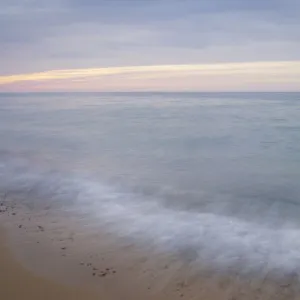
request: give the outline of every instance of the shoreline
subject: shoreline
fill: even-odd
[[[69,236],[69,230],[74,230],[72,219],[68,218],[69,228],[63,223],[59,223],[46,214],[33,215],[31,211],[25,212],[11,203],[2,202],[2,217],[0,227],[0,299],[11,300],[22,299],[27,300],[60,300],[64,299],[87,300],[99,299],[108,300],[171,300],[175,299],[236,300],[270,300],[300,300],[300,283],[298,274],[293,273],[284,278],[275,278],[270,274],[261,274],[257,276],[244,277],[237,273],[220,273],[212,268],[208,271],[186,260],[182,260],[168,252],[164,255],[137,248],[134,241],[121,241],[113,235],[100,233],[96,235],[73,234]],[[97,255],[91,250],[97,250]]]
[[[194,287],[190,290],[189,284],[185,283],[187,273],[183,271],[183,265],[170,256],[153,255],[143,249],[136,247],[132,240],[120,242],[115,236],[98,232],[97,235],[74,234],[74,224],[69,217],[67,223],[72,226],[68,228],[66,223],[61,223],[47,214],[35,215],[18,205],[11,199],[2,200],[1,204],[0,233],[0,269],[4,270],[5,282],[0,276],[0,291],[2,282],[7,287],[0,292],[0,300],[3,293],[7,300],[19,299],[22,294],[22,299],[29,300],[41,299],[42,293],[47,293],[48,297],[43,299],[78,299],[129,300],[136,299],[147,300],[190,299],[184,292],[192,291]],[[26,282],[22,286],[22,292],[17,295],[14,286],[19,282]],[[65,220],[61,216],[59,220]],[[11,274],[6,277],[5,273]],[[76,298],[71,295],[76,294]],[[1,266],[6,263],[5,267]]]

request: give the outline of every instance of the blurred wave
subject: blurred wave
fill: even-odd
[[[118,187],[104,184],[87,177],[80,177],[39,166],[33,166],[27,158],[1,153],[0,168],[0,192],[3,197],[16,200],[31,210],[32,214],[42,211],[57,211],[64,210],[81,219],[85,219],[89,225],[111,233],[117,237],[134,238],[137,243],[141,243],[177,254],[185,260],[223,271],[238,269],[240,273],[250,274],[254,272],[298,272],[300,265],[300,242],[298,238],[300,231],[298,224],[286,221],[273,227],[269,225],[279,217],[281,207],[271,206],[265,215],[265,223],[248,222],[234,215],[222,214],[222,205],[215,213],[213,208],[207,211],[195,210],[174,210],[163,205],[163,199],[122,190]],[[254,209],[258,212],[263,208],[260,204],[256,202],[239,204],[243,210]],[[290,212],[295,214],[295,209],[299,210],[298,205],[284,203],[285,206],[291,205]]]

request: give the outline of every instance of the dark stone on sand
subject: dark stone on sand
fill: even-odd
[[[94,267],[93,269],[94,271],[98,270],[98,269]]]
[[[96,273],[93,273],[93,276],[96,276]]]
[[[62,250],[66,250],[66,247],[61,247]]]
[[[41,231],[44,231],[44,228],[42,226],[38,225],[38,229]]]
[[[22,225],[17,226],[20,228],[22,228]]]
[[[16,215],[16,213],[12,213],[12,215]]]

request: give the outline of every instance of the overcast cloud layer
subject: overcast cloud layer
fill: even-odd
[[[193,64],[222,63],[233,62],[300,61],[300,1],[295,0],[97,0],[0,0],[0,72],[1,76],[47,71],[52,70],[133,66]]]

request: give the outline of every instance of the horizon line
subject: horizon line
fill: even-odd
[[[272,94],[281,93],[300,93],[300,90],[298,91],[291,90],[291,91],[284,90],[280,91],[267,91],[269,90],[263,91],[246,91],[248,90],[242,91],[235,90],[231,91],[192,91],[194,90],[186,91],[170,91],[156,90],[150,91],[152,90],[142,91],[127,91],[123,90],[125,91],[0,91],[0,94],[63,94],[80,93],[101,94],[101,93],[105,94],[130,93],[137,93],[135,94],[142,93],[188,93],[219,94],[224,93],[222,94],[229,93],[227,94],[234,93],[274,93]]]

